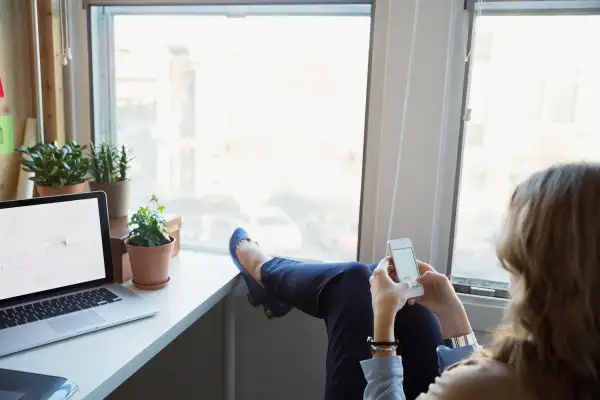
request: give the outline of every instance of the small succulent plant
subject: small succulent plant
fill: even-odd
[[[92,144],[90,148],[91,161],[90,176],[92,181],[96,183],[111,183],[124,181],[128,180],[127,172],[133,159],[130,149],[123,145],[119,147],[108,144]]]
[[[129,245],[145,247],[154,247],[164,245],[170,243],[170,238],[167,231],[166,220],[164,213],[164,206],[160,205],[158,198],[153,194],[148,205],[140,207],[135,214],[131,216],[128,224],[129,232]]]
[[[68,141],[61,148],[55,140],[54,142],[49,144],[39,143],[29,147],[20,146],[17,151],[21,153],[20,162],[24,171],[34,173],[34,176],[29,179],[41,186],[51,186],[55,188],[83,183],[86,179],[90,165],[90,160],[85,156],[84,152],[86,145],[82,146],[73,141]]]

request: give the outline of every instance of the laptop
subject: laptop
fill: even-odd
[[[0,356],[6,355],[49,343],[153,315],[157,312],[154,308],[135,293],[113,282],[113,273],[110,242],[110,230],[106,197],[104,191],[79,194],[0,202]]]

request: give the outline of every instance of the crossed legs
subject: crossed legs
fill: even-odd
[[[366,384],[359,362],[371,357],[366,338],[373,335],[373,316],[369,280],[375,266],[355,262],[343,263],[306,263],[280,258],[270,258],[253,241],[244,241],[238,246],[237,255],[245,269],[270,293],[279,300],[325,322],[328,336],[326,391],[325,399],[362,399]],[[430,311],[420,305],[406,306],[396,315],[395,334],[399,342],[398,355],[402,356],[405,373],[404,388],[407,399],[413,399],[426,390],[439,373],[437,361],[436,348],[443,343],[438,320]]]

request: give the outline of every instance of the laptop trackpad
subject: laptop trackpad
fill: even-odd
[[[84,328],[100,324],[104,322],[103,318],[93,311],[88,311],[59,317],[48,321],[49,326],[57,333],[63,333],[77,331]]]

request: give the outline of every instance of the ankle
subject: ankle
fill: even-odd
[[[264,264],[272,259],[273,258],[268,258],[268,259],[258,262],[250,274],[251,274],[252,278],[260,285],[263,286],[262,281],[262,268]]]
[[[252,269],[250,273],[250,274],[255,281],[260,285],[263,286],[262,283],[261,274],[262,262],[258,262]]]

